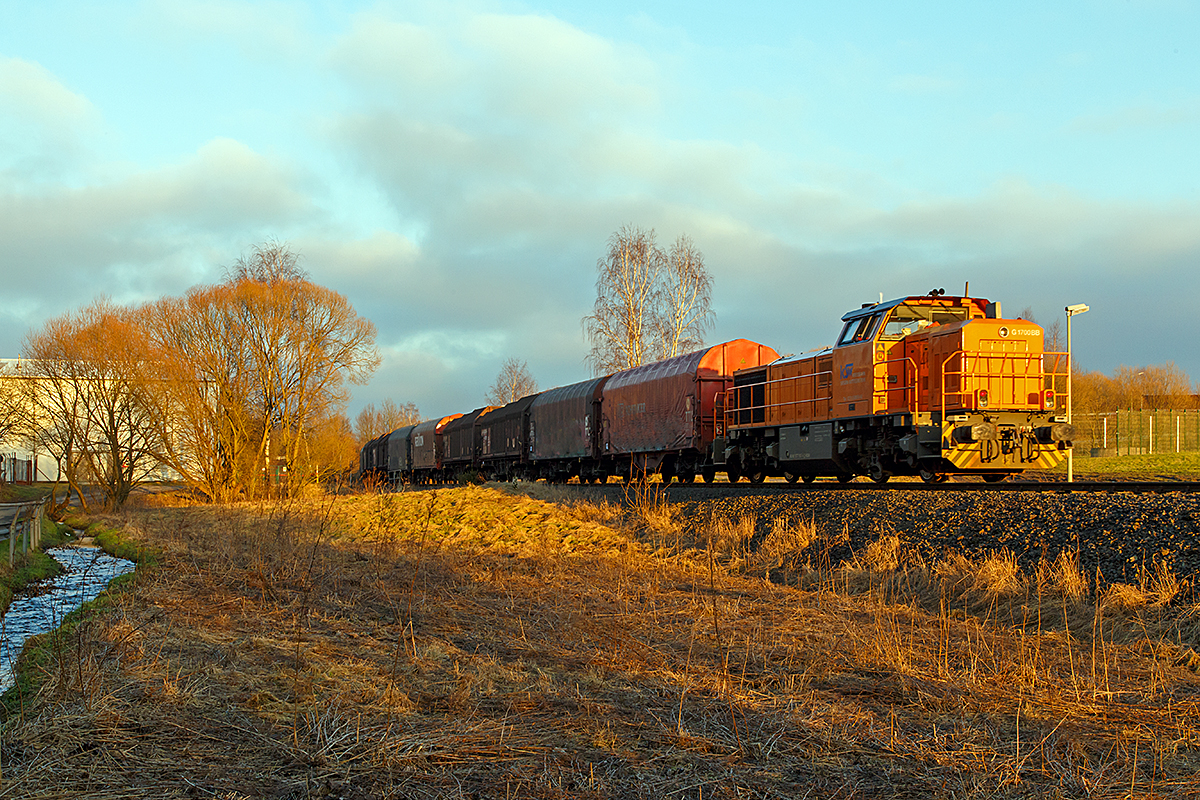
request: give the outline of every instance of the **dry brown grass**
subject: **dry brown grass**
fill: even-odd
[[[1200,686],[1185,645],[1196,622],[1187,609],[1093,604],[1018,571],[1004,554],[924,566],[886,537],[858,558],[842,559],[843,537],[794,520],[687,525],[651,498],[611,516],[624,530],[598,524],[595,513],[483,488],[466,488],[277,505],[146,509],[130,514],[125,529],[164,550],[163,566],[114,598],[111,612],[88,619],[44,671],[42,687],[3,728],[0,797],[656,797],[1196,797],[1200,791]]]

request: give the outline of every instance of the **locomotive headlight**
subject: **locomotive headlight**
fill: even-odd
[[[993,423],[984,421],[970,425],[961,425],[954,428],[951,435],[953,441],[960,444],[966,444],[979,441],[994,441],[1000,438],[999,428]]]
[[[1043,443],[1058,443],[1062,442],[1067,443],[1071,442],[1078,437],[1078,429],[1073,425],[1066,423],[1053,423],[1055,424],[1035,428],[1034,432],[1038,440]]]

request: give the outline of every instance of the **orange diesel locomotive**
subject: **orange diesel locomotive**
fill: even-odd
[[[945,296],[944,289],[929,294],[867,305],[842,317],[844,324],[835,346],[803,357],[738,371],[723,403],[724,436],[715,440],[713,456],[717,471],[724,468],[732,482],[745,475],[755,482],[780,474],[792,482],[830,475],[846,481],[861,473],[883,483],[892,475],[915,474],[930,482],[943,481],[948,473],[979,473],[985,480],[998,481],[1028,468],[1052,468],[1065,457],[1075,433],[1064,415],[1068,355],[1043,351],[1043,330],[1031,321],[1001,319],[1000,304],[978,298]]]

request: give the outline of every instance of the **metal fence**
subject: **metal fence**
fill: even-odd
[[[1073,422],[1081,433],[1075,441],[1076,455],[1111,456],[1200,451],[1200,410],[1163,410],[1148,410],[1119,411],[1100,414],[1081,414],[1073,416]]]
[[[42,523],[46,499],[23,503],[14,503],[0,504],[0,518],[7,519],[9,512],[13,515],[7,526],[8,534],[8,563],[13,565],[19,547],[22,554],[41,545]]]

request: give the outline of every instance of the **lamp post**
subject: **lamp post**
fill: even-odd
[[[1071,321],[1073,316],[1087,312],[1090,308],[1085,304],[1075,304],[1065,307],[1067,322],[1067,352],[1068,356],[1067,389],[1067,424],[1070,425],[1072,421],[1072,405],[1073,395],[1071,386],[1073,369],[1073,363],[1071,329]],[[1072,446],[1068,449],[1067,464],[1067,482],[1073,482],[1073,441]]]

